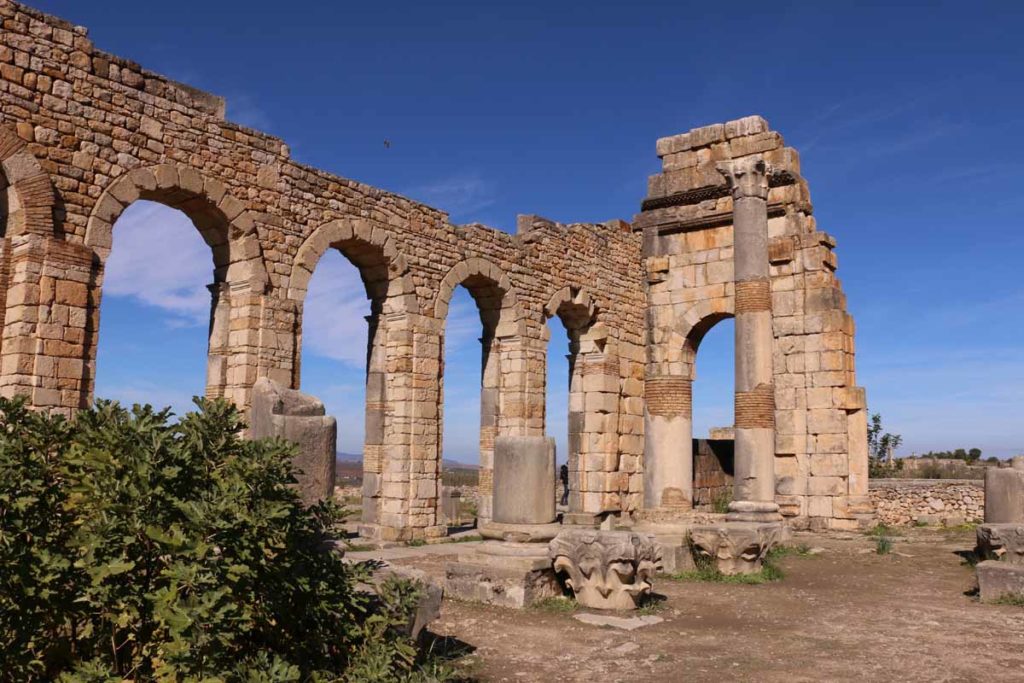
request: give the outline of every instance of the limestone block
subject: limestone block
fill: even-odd
[[[691,529],[690,536],[697,565],[710,563],[724,574],[746,574],[755,573],[761,569],[765,555],[780,541],[784,525],[778,523],[724,522],[719,524],[698,526]]]
[[[1007,563],[1024,566],[1024,523],[1015,523],[993,524],[986,523],[978,526],[976,530],[977,544],[976,549],[978,556],[986,560],[1000,560]]]
[[[546,524],[555,520],[555,441],[551,437],[499,436],[495,439],[493,521],[504,524]]]
[[[1024,565],[1017,565],[994,560],[987,560],[978,564],[976,568],[980,597],[983,602],[990,602],[1006,598],[1024,598]]]
[[[584,529],[568,529],[558,534],[549,544],[548,551],[556,573],[566,575],[565,583],[573,592],[578,602],[585,607],[600,609],[635,609],[651,590],[653,576],[659,568],[661,559],[658,546],[650,536],[626,531],[608,531]]]
[[[483,544],[475,553],[464,556],[446,566],[445,594],[457,599],[514,608],[524,608],[544,599],[561,595],[562,590],[544,545],[495,542]]]
[[[1024,523],[1024,470],[1016,467],[1002,468],[990,467],[985,470],[985,505],[984,522],[989,523]]]
[[[337,424],[333,417],[326,416],[323,404],[316,398],[285,386],[266,378],[260,378],[253,387],[250,417],[250,437],[255,438],[278,436],[295,443],[298,449],[294,462],[297,470],[296,476],[301,497],[306,504],[312,504],[333,495],[335,475]]]

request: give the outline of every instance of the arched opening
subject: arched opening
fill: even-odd
[[[376,327],[377,317],[368,298],[362,294],[365,290],[359,269],[337,249],[330,249],[320,259],[310,279],[302,309],[300,389],[319,398],[324,404],[328,415],[334,416],[339,426],[337,438],[338,461],[336,485],[345,488],[360,486],[363,479],[363,459],[378,454],[366,453],[367,394],[370,327]],[[346,505],[355,505],[357,499],[345,499]],[[350,492],[346,494],[361,497],[361,493]]]
[[[564,507],[563,513],[580,513],[584,507],[583,495],[587,488],[588,466],[583,460],[587,410],[596,415],[609,411],[609,406],[596,395],[592,395],[589,408],[584,385],[585,365],[588,361],[600,367],[603,356],[603,339],[597,340],[600,330],[595,330],[596,307],[588,294],[576,288],[566,287],[555,294],[544,307],[547,320],[548,346],[547,353],[545,429],[547,434],[554,437],[557,445],[559,481],[559,504]]]
[[[556,468],[559,474],[557,492],[559,509],[563,512],[568,511],[570,490],[578,491],[579,461],[579,443],[582,425],[576,424],[582,420],[583,410],[580,378],[575,378],[574,368],[579,350],[578,334],[572,335],[558,316],[547,319],[548,338],[546,372],[545,433],[556,441]],[[573,401],[574,378],[577,401]]]
[[[440,408],[441,436],[439,440],[439,460],[443,468],[445,460],[466,459],[479,466],[477,516],[480,521],[490,521],[492,506],[494,450],[495,437],[500,433],[512,433],[511,427],[502,423],[503,384],[519,386],[502,367],[502,344],[514,345],[511,332],[515,311],[507,278],[490,263],[477,259],[471,259],[455,266],[442,283],[435,307],[435,317],[444,320],[439,368]],[[472,440],[474,416],[478,425],[476,449]],[[478,339],[479,357],[474,352],[473,337]]]
[[[204,394],[211,332],[211,282],[216,282],[215,267],[209,246],[198,233],[192,220],[183,212],[155,202],[140,200],[127,207],[116,220],[111,248],[103,268],[103,309],[97,341],[95,396],[118,400],[124,403],[150,403],[157,407],[170,406],[178,416],[192,409],[191,397]]]
[[[407,467],[399,448],[408,440],[408,435],[396,433],[395,425],[389,424],[396,412],[388,385],[390,375],[401,375],[402,386],[409,386],[403,369],[388,367],[388,317],[408,312],[412,286],[406,281],[403,260],[386,234],[365,221],[341,219],[320,226],[307,238],[296,255],[290,279],[289,297],[297,306],[295,347],[293,356],[292,385],[318,397],[339,422],[338,449],[351,461],[362,460],[362,521],[369,525],[381,524],[385,515],[401,516],[401,512],[383,510],[388,476],[400,477],[405,472],[389,471],[388,445],[399,447],[393,454],[396,467]],[[354,461],[339,468],[339,480],[358,477]]]
[[[734,450],[735,340],[735,324],[731,315],[721,314],[707,318],[695,327],[687,341],[692,359],[692,404],[693,504],[695,508],[724,513],[731,498]]]

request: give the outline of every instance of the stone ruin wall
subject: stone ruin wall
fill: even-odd
[[[985,488],[982,480],[871,479],[869,494],[876,511],[877,521],[890,526],[908,526],[920,523],[954,526],[967,523],[981,523],[984,517]]]
[[[224,101],[96,49],[84,29],[7,0],[0,0],[0,193],[4,227],[0,250],[0,294],[5,300],[0,352],[0,395],[25,395],[36,407],[68,413],[92,401],[103,272],[115,221],[138,198],[160,202],[187,213],[211,249],[211,321],[206,393],[247,406],[255,379],[264,376],[299,389],[303,301],[309,279],[325,250],[338,248],[360,269],[371,305],[366,417],[364,531],[397,540],[444,534],[438,515],[444,322],[451,293],[460,284],[468,288],[480,308],[484,352],[481,393],[481,513],[488,517],[494,435],[543,435],[547,317],[558,316],[569,330],[573,356],[570,399],[571,512],[586,521],[643,508],[644,396],[660,410],[688,415],[694,353],[709,322],[731,314],[729,196],[707,165],[714,160],[759,152],[784,173],[769,197],[774,317],[778,498],[786,514],[801,523],[848,527],[861,512],[866,490],[866,423],[863,394],[853,380],[853,329],[834,270],[833,239],[816,230],[797,156],[758,116],[658,141],[665,172],[654,179],[637,223],[560,224],[535,216],[520,216],[515,235],[478,225],[452,226],[446,213],[406,198],[296,163],[281,140],[224,120]]]
[[[774,397],[757,406],[736,400],[736,421],[774,422],[776,497],[782,512],[795,526],[854,528],[869,514],[865,396],[854,377],[853,318],[845,311],[845,297],[836,274],[835,238],[817,229],[806,181],[801,177],[799,156],[761,117],[753,116],[658,140],[657,148],[663,170],[649,179],[647,197],[633,227],[644,236],[644,262],[648,293],[648,332],[647,387],[648,423],[670,435],[692,430],[691,400],[698,348],[703,336],[715,323],[735,315],[733,257],[732,198],[718,163],[760,154],[771,168],[767,203],[770,299],[773,334]],[[649,431],[646,468],[651,473],[673,456],[668,447],[674,440]],[[647,490],[648,508],[665,508],[674,505],[657,490]]]
[[[563,225],[532,216],[521,217],[515,235],[478,225],[453,226],[443,210],[296,163],[281,140],[224,120],[224,100],[169,80],[94,47],[85,29],[6,0],[0,0],[0,145],[6,201],[1,260],[5,316],[0,354],[0,393],[26,395],[35,406],[68,413],[91,402],[104,263],[110,251],[112,226],[128,204],[140,198],[158,201],[187,213],[211,248],[211,329],[206,393],[247,405],[252,384],[262,375],[299,388],[302,304],[310,274],[326,249],[338,248],[360,268],[372,306],[371,351],[367,384],[367,530],[402,539],[444,533],[437,519],[444,318],[454,286],[468,287],[480,307],[488,359],[482,384],[481,479],[487,490],[494,433],[537,435],[544,433],[546,319],[554,314],[566,321],[577,349],[572,391],[575,510],[597,516],[637,506],[642,449],[643,305],[638,239],[624,222]]]

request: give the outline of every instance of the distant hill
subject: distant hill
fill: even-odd
[[[360,454],[338,452],[336,456],[336,475],[339,482],[355,483],[362,480],[362,458]],[[444,459],[442,465],[444,471],[462,471],[475,472],[480,469],[478,464],[472,464],[450,459]]]

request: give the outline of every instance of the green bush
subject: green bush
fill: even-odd
[[[416,649],[401,628],[418,596],[418,586],[390,581],[374,595],[358,588],[371,578],[369,565],[346,565],[328,546],[330,530],[340,521],[339,510],[331,501],[305,509],[293,488],[292,447],[282,440],[245,441],[238,411],[227,403],[196,400],[199,410],[172,424],[170,411],[136,406],[130,411],[105,401],[71,421],[27,410],[21,401],[0,400],[0,681],[163,681],[196,680],[210,681],[403,680],[416,675]]]

